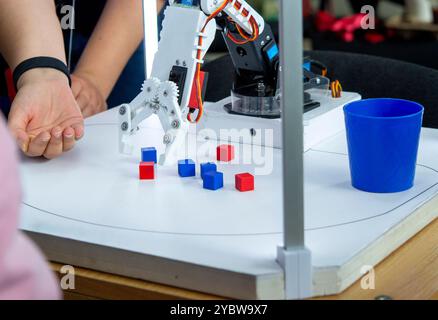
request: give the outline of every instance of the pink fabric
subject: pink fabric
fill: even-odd
[[[60,298],[60,294],[54,274],[50,271],[47,264],[38,249],[28,240],[26,236],[17,230],[21,195],[18,170],[18,162],[14,144],[7,130],[3,117],[0,114],[0,300],[9,299],[30,299],[34,300],[51,299],[56,299]]]

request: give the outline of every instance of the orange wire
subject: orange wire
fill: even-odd
[[[239,33],[240,36],[246,40],[249,40],[251,36],[252,35],[248,35],[247,36],[246,31],[245,31],[229,17],[228,18],[228,19],[236,28]],[[252,22],[251,25],[252,27]]]
[[[239,25],[235,24],[236,27],[241,37],[245,39],[245,40],[249,40],[250,38],[250,37],[246,35],[244,30],[242,30],[242,29]]]
[[[342,94],[343,89],[341,83],[337,80],[336,80],[331,83],[330,87],[333,99],[334,98],[339,98],[343,95]]]
[[[201,63],[198,61],[195,75],[196,83],[197,94],[198,106],[199,108],[197,117],[195,121],[197,124],[201,119],[204,112],[204,108],[202,98],[202,90],[200,77],[201,71]],[[230,0],[224,0],[220,7],[219,7],[207,18],[203,27],[201,30],[201,33],[204,33],[207,26],[210,21],[214,19],[217,15],[223,11],[228,4],[229,4]],[[201,60],[202,56],[202,50],[198,48],[197,55],[197,60]],[[198,45],[201,48],[203,44],[203,39],[202,35],[199,36]],[[191,117],[191,113],[189,113],[187,117],[190,122],[192,122]]]
[[[201,119],[204,112],[204,108],[202,98],[202,89],[200,76],[201,74],[201,64],[198,61],[195,75],[197,95],[198,105],[199,108],[195,123],[198,123]],[[240,35],[246,40],[242,42],[236,39],[228,33],[229,37],[238,44],[244,44],[257,39],[259,35],[259,28],[257,23],[253,17],[251,17],[250,22],[253,30],[253,34],[251,38],[245,35],[242,29],[236,24],[238,30]],[[221,6],[216,10],[207,18],[205,24],[201,30],[203,34],[209,22],[222,12],[230,2],[232,0],[224,0]],[[197,60],[201,60],[202,50],[198,48],[197,55]],[[234,7],[239,11],[242,5],[242,4],[236,1]],[[202,47],[204,37],[200,36],[198,42],[199,47]],[[249,14],[248,10],[243,10],[242,15],[246,18]],[[191,113],[187,114],[187,119],[193,124]]]
[[[250,20],[251,26],[254,31],[252,36],[250,39],[249,37],[244,35],[243,32],[243,30],[236,24],[237,29],[239,33],[245,40],[239,40],[235,38],[232,34],[228,32],[227,37],[235,43],[235,44],[240,45],[246,44],[246,43],[254,41],[258,38],[259,34],[259,29],[257,23],[254,19],[253,16]]]
[[[227,34],[228,38],[232,40],[235,43],[239,45],[245,44],[249,42],[254,41],[258,38],[259,34],[259,30],[258,25],[254,18],[252,17],[251,16],[250,23],[253,30],[253,35],[252,33],[251,38],[244,33],[246,33],[240,26],[235,23],[234,24],[236,27],[241,37],[247,41],[241,41],[237,40],[234,36],[229,33]],[[237,1],[233,4],[236,10],[240,10],[242,5],[242,4]],[[243,17],[248,17],[249,13],[245,8],[242,12]]]

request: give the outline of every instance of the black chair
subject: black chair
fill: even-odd
[[[333,80],[337,79],[342,83],[344,90],[348,91],[359,92],[365,98],[377,98],[382,97],[397,98],[411,100],[421,103],[425,106],[424,126],[438,128],[438,70],[431,69],[418,65],[390,59],[359,54],[345,53],[329,51],[315,51],[305,53],[312,58],[322,62],[328,67],[329,71],[328,77]]]
[[[424,126],[438,129],[438,71],[418,65],[390,59],[358,54],[328,51],[308,51],[304,55],[324,63],[329,69],[328,77],[333,80],[337,79],[341,82],[345,91],[359,92],[365,98],[373,98],[384,97],[405,99],[419,102],[425,106]],[[206,101],[218,101],[230,95],[231,86],[234,72],[231,60],[228,55],[204,65],[204,69],[210,73]]]

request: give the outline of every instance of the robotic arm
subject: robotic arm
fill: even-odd
[[[244,0],[171,0],[170,5],[166,10],[158,51],[155,57],[150,78],[146,80],[140,94],[129,104],[121,106],[119,110],[119,120],[120,124],[119,135],[120,153],[133,153],[130,138],[137,130],[138,125],[145,119],[154,114],[158,115],[165,133],[163,142],[166,146],[166,152],[160,158],[160,164],[174,164],[177,160],[177,150],[184,142],[191,120],[191,115],[198,111],[196,122],[202,117],[203,108],[200,79],[200,69],[205,55],[214,40],[217,28],[221,29],[228,42],[229,49],[233,52],[233,59],[237,72],[245,75],[243,79],[268,79],[275,72],[275,82],[278,63],[278,51],[270,30],[260,15]],[[260,59],[260,47],[265,48],[264,54],[272,59],[272,68],[251,59],[254,54]],[[194,84],[198,98],[198,110],[188,107]],[[265,38],[258,42],[261,35]],[[268,87],[275,84],[269,82]],[[247,80],[242,80],[243,85]]]

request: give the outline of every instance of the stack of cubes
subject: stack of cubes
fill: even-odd
[[[217,171],[217,165],[214,163],[203,163],[205,164],[201,164],[201,176],[203,180],[203,185],[204,189],[215,191],[220,189],[223,188],[224,184],[224,178],[223,173]]]
[[[155,166],[157,163],[157,151],[155,148],[151,147],[152,148],[142,148],[141,153],[141,162],[139,168],[139,174],[140,180],[154,180],[155,178],[155,170],[156,170]]]

